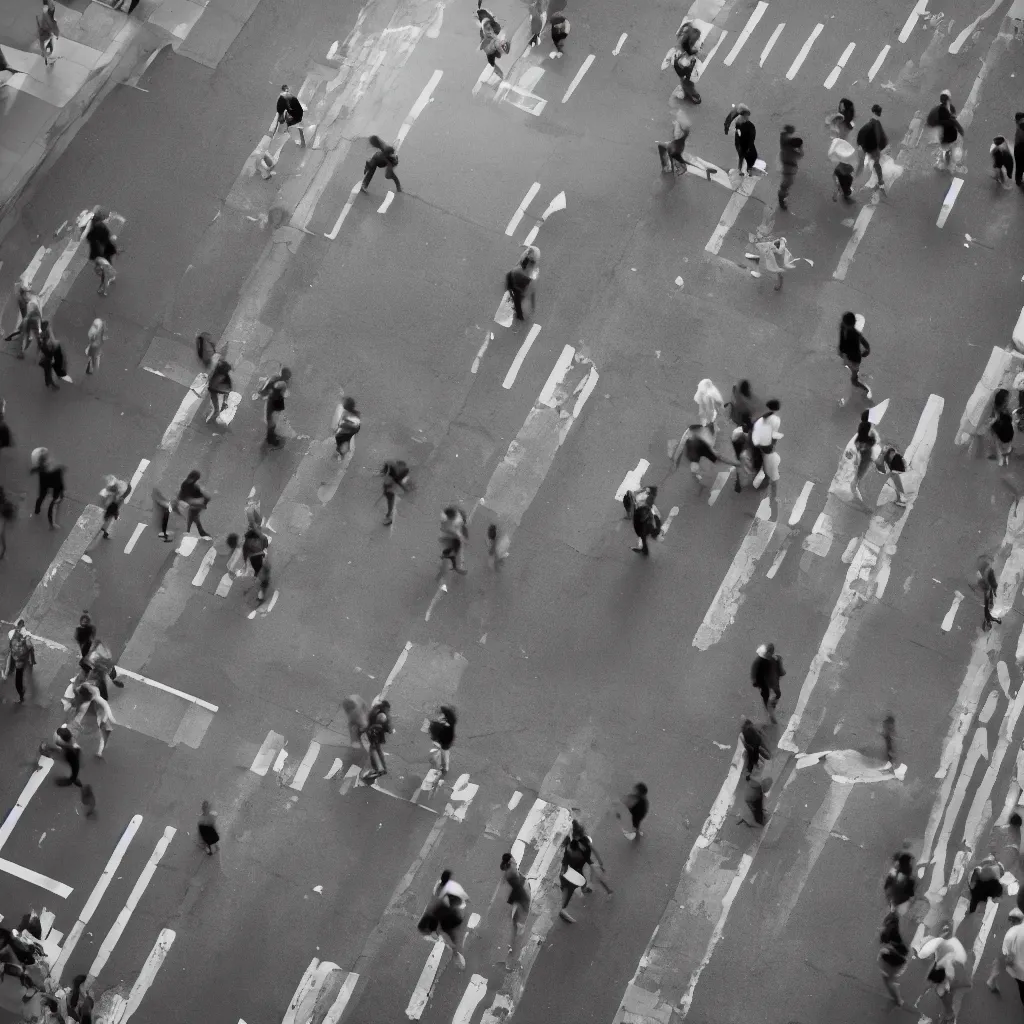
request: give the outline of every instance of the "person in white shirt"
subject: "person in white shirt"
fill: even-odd
[[[781,432],[781,420],[778,414],[782,404],[776,399],[770,399],[766,404],[766,412],[754,422],[751,437],[753,444],[761,454],[763,470],[770,483],[769,499],[774,502],[777,496],[777,485],[779,478],[780,458],[776,450],[776,442],[784,436]]]
[[[939,1020],[939,1024],[951,1024],[955,1019],[953,996],[955,989],[969,987],[971,983],[970,976],[966,969],[967,961],[967,953],[961,942],[953,936],[952,927],[949,922],[943,922],[938,935],[932,937],[922,944],[917,954],[920,959],[932,958],[932,964],[927,979],[935,985],[935,991],[943,1006],[943,1014]]]
[[[995,993],[999,991],[997,977],[1001,967],[1016,982],[1021,999],[1024,1004],[1024,912],[1015,906],[1009,913],[1008,917],[1011,924],[1004,936],[1000,953],[993,965],[987,983],[988,988]]]

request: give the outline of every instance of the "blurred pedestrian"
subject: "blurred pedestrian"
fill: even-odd
[[[480,17],[480,25],[479,29],[480,39],[479,49],[484,52],[488,63],[500,80],[504,80],[504,75],[496,63],[503,50],[502,40],[500,36],[500,25],[491,17]]]
[[[857,174],[864,166],[867,158],[871,158],[876,176],[875,190],[885,192],[884,182],[880,160],[883,152],[888,146],[888,139],[880,120],[882,108],[878,103],[871,106],[872,117],[859,129],[856,137],[857,145],[862,149]]]
[[[567,908],[577,888],[587,888],[587,880],[584,872],[587,865],[592,864],[592,851],[589,843],[586,842],[572,831],[563,842],[560,878],[560,887],[562,894],[562,904],[558,916],[567,923],[575,923],[575,918],[570,915]]]
[[[297,144],[304,148],[306,144],[304,131],[301,123],[304,115],[304,110],[301,103],[297,97],[291,93],[287,85],[282,85],[276,105],[278,121],[275,127],[275,134],[279,126],[284,126],[286,136],[290,134],[290,128],[296,127],[299,137]]]
[[[439,771],[442,776],[446,775],[450,767],[450,752],[455,740],[455,727],[457,723],[457,713],[453,707],[446,705],[441,705],[436,716],[429,724],[428,731],[431,739],[435,745],[430,754],[431,764]]]
[[[751,677],[753,687],[759,690],[765,708],[772,724],[776,723],[775,709],[781,697],[780,682],[785,673],[781,656],[776,653],[774,642],[758,645],[755,658],[751,666]]]
[[[738,821],[750,827],[765,827],[766,819],[764,804],[764,798],[771,784],[771,779],[762,778],[749,778],[744,781],[743,804],[749,811],[752,820],[748,820],[744,813],[740,812],[737,816]]]
[[[93,213],[85,236],[89,247],[89,258],[93,263],[95,272],[100,280],[98,295],[108,295],[109,287],[117,278],[112,265],[112,260],[118,251],[117,240],[111,231],[108,222],[108,212],[102,208],[96,208]]]
[[[33,515],[39,515],[44,501],[49,493],[50,501],[47,510],[47,520],[52,529],[59,529],[58,515],[65,496],[65,467],[55,462],[46,448],[38,448],[33,451],[30,472],[38,475],[38,492]]]
[[[882,720],[881,731],[884,747],[886,761],[889,766],[895,767],[897,759],[896,756],[896,723],[894,715],[888,711]]]
[[[702,426],[709,427],[713,436],[717,429],[716,423],[719,412],[724,408],[724,401],[720,391],[708,377],[700,381],[694,395],[699,420]]]
[[[724,122],[724,132],[727,136],[732,128],[733,139],[738,158],[738,175],[753,174],[758,156],[755,143],[756,137],[756,128],[750,119],[751,111],[747,105],[741,103],[733,105]]]
[[[974,912],[978,905],[987,903],[989,899],[998,900],[1003,894],[1003,888],[1001,880],[1005,873],[1005,869],[993,850],[973,867],[969,876],[968,885],[970,897],[969,914]]]
[[[646,784],[638,781],[623,799],[623,803],[630,815],[631,823],[631,830],[623,829],[623,834],[628,840],[632,841],[643,836],[640,826],[648,813],[649,809],[648,788]],[[616,817],[619,818],[619,812],[616,812]]]
[[[249,565],[257,582],[257,603],[262,603],[266,596],[271,577],[271,563],[269,547],[269,539],[261,529],[250,526],[245,532],[242,543],[242,553],[243,561]]]
[[[992,413],[988,422],[988,428],[992,437],[995,456],[998,465],[1003,466],[1008,465],[1010,457],[1013,451],[1014,429],[1012,416],[1009,407],[1009,390],[1001,388],[994,393]]]
[[[780,134],[780,143],[779,162],[781,174],[781,180],[778,192],[778,204],[781,209],[788,210],[788,196],[797,173],[799,162],[804,157],[803,140],[796,133],[795,127],[790,124],[785,124]]]
[[[897,913],[891,911],[884,917],[880,937],[880,947],[878,955],[879,968],[883,978],[883,983],[894,1004],[898,1007],[904,1006],[897,979],[904,973],[909,957],[909,950],[900,933],[900,919]]]
[[[384,169],[385,179],[393,181],[397,192],[403,191],[394,169],[399,161],[395,147],[383,142],[377,135],[370,135],[368,142],[375,150],[367,160],[364,166],[364,175],[360,191],[366,193],[377,169]]]
[[[288,394],[288,388],[291,376],[290,368],[284,367],[279,375],[269,378],[258,393],[265,398],[265,417],[266,429],[265,442],[270,448],[279,449],[286,443],[278,434],[277,427],[285,408],[285,399]]]
[[[360,775],[360,780],[368,784],[383,775],[388,774],[383,751],[387,736],[392,730],[390,713],[391,707],[389,700],[381,700],[372,705],[368,714],[368,724],[365,731],[368,747],[368,769]]]
[[[870,410],[866,409],[862,411],[853,442],[857,458],[855,477],[851,489],[853,495],[864,504],[864,499],[860,490],[860,483],[864,476],[875,464],[875,450],[880,444],[880,438],[870,418]]]
[[[832,175],[836,186],[831,197],[835,202],[841,193],[845,203],[850,204],[855,202],[852,191],[856,170],[853,162],[856,156],[856,149],[845,138],[837,137],[831,140],[828,151],[828,157],[833,167]]]
[[[63,758],[69,769],[70,774],[66,777],[56,779],[55,784],[62,787],[71,785],[82,786],[79,776],[81,761],[81,749],[70,729],[66,723],[58,727],[54,736],[54,742],[58,752]]]
[[[683,156],[687,140],[691,130],[690,121],[683,111],[679,110],[675,115],[673,139],[667,142],[656,142],[663,173],[671,173],[674,169],[679,173],[686,173],[687,163]]]
[[[169,525],[171,513],[175,508],[175,504],[168,499],[159,488],[153,487],[151,494],[154,505],[154,511],[159,518],[159,527],[158,536],[165,542],[171,542],[173,539],[169,532]]]
[[[201,473],[197,470],[192,470],[181,483],[177,497],[177,501],[184,504],[187,510],[185,533],[190,533],[193,523],[197,527],[200,539],[205,540],[212,540],[211,536],[206,531],[201,522],[200,513],[208,507],[210,496],[199,484]]]
[[[380,473],[382,480],[382,494],[386,503],[386,515],[382,525],[392,526],[397,499],[397,488],[401,489],[403,493],[407,493],[411,485],[410,471],[404,460],[387,460],[382,466]]]
[[[555,48],[549,55],[553,59],[561,58],[564,54],[564,45],[570,31],[570,24],[561,11],[550,15],[550,27],[552,43]]]
[[[17,511],[16,505],[8,496],[3,487],[0,487],[0,559],[3,559],[6,553],[7,546],[6,541],[6,534],[9,523],[13,521],[16,517]]]
[[[744,778],[749,780],[754,770],[760,763],[762,759],[771,759],[771,752],[762,735],[749,718],[744,718],[741,723],[741,732],[740,736],[744,751]]]
[[[54,373],[56,369],[56,361],[52,335],[49,329],[49,321],[43,320],[38,341],[38,345],[40,354],[38,362],[43,371],[45,387],[52,390],[59,390],[60,386],[54,379]]]
[[[997,182],[1005,187],[1009,188],[1013,177],[1014,159],[1005,137],[1001,135],[996,135],[990,148],[993,164],[993,177]]]
[[[15,295],[20,317],[18,325],[14,332],[7,336],[8,341],[20,335],[20,346],[17,358],[24,359],[26,351],[33,341],[38,342],[41,329],[42,317],[41,304],[38,296],[33,292],[23,280],[17,280],[15,287]]]
[[[934,990],[944,1008],[938,1024],[953,1024],[955,1017],[953,1000],[955,989],[971,987],[971,978],[967,968],[967,954],[961,942],[954,936],[951,923],[947,921],[941,925],[939,934],[930,938],[922,944],[916,954],[922,959],[932,958],[932,965],[927,978],[935,986]]]
[[[227,399],[231,392],[233,387],[231,375],[232,366],[227,360],[219,359],[212,367],[208,377],[207,387],[211,408],[205,422],[218,422],[220,417],[225,410]]]
[[[910,908],[916,892],[916,880],[914,876],[914,859],[910,851],[905,848],[892,856],[892,863],[883,883],[883,890],[890,910],[897,913],[901,917],[906,915]]]
[[[729,412],[730,418],[735,425],[749,429],[752,425],[753,419],[752,415],[754,404],[754,399],[750,382],[745,378],[733,385],[730,399],[725,405]]]
[[[338,458],[343,458],[351,449],[352,440],[361,431],[361,416],[357,408],[355,399],[350,396],[344,396],[336,409],[332,427],[336,448],[336,454]]]
[[[684,457],[689,464],[690,472],[699,485],[702,485],[701,474],[701,460],[705,459],[714,464],[718,462],[719,458],[714,449],[714,427],[697,423],[689,425],[681,437],[673,457],[674,464],[678,467]]]
[[[99,744],[96,757],[103,758],[105,747],[112,735],[113,727],[116,722],[110,706],[105,696],[101,694],[98,686],[93,681],[88,681],[82,685],[89,702],[89,706],[93,710],[100,732]]]
[[[1024,187],[1024,112],[1016,112],[1015,116],[1015,128],[1013,154],[1015,167],[1014,182],[1018,187]]]
[[[490,523],[487,528],[486,534],[487,542],[487,553],[489,564],[492,570],[498,571],[507,559],[510,548],[510,539],[508,533],[495,523]]]
[[[853,102],[844,96],[838,103],[837,111],[827,118],[826,124],[835,136],[842,139],[846,139],[855,127],[855,108]]]
[[[217,814],[212,808],[210,800],[203,800],[201,804],[201,813],[198,820],[197,829],[200,841],[205,848],[207,854],[212,855],[219,843],[220,838],[216,823]]]
[[[870,401],[872,397],[871,389],[862,382],[859,375],[862,359],[871,353],[871,349],[858,324],[857,315],[850,310],[842,314],[839,326],[838,345],[838,354],[849,372],[852,387],[863,391],[865,399]],[[840,405],[845,405],[847,399],[844,397],[840,399]]]
[[[35,648],[31,637],[27,632],[25,618],[18,618],[13,629],[8,633],[8,648],[5,667],[5,678],[13,675],[19,703],[23,704],[25,700],[24,678],[27,671],[31,672],[36,663]]]
[[[464,511],[456,506],[448,506],[443,510],[440,529],[441,559],[442,563],[446,561],[450,562],[451,568],[462,575],[468,571],[462,564],[462,559],[461,555],[465,544],[468,540],[468,520]]]
[[[531,307],[531,315],[535,314],[536,302],[535,282],[537,277],[537,267],[539,259],[539,250],[533,246],[527,246],[516,265],[506,275],[506,288],[513,304],[516,319],[522,321],[526,319],[523,309],[525,299],[529,298]]]
[[[97,629],[88,611],[83,611],[80,617],[79,622],[75,629],[75,641],[79,648],[81,660],[86,658],[97,635]]]
[[[105,477],[104,486],[99,493],[104,502],[104,515],[101,527],[101,533],[105,540],[109,538],[109,530],[114,521],[119,518],[121,508],[131,492],[131,485],[111,474]]]
[[[760,454],[763,471],[769,482],[769,498],[772,503],[777,499],[777,489],[780,473],[781,460],[776,448],[777,442],[785,436],[781,432],[781,419],[779,415],[781,404],[777,399],[769,399],[766,404],[766,411],[754,422],[751,432],[751,441]]]
[[[85,374],[93,374],[99,367],[103,347],[107,339],[106,325],[103,319],[95,318],[88,332],[88,341],[85,352],[87,358],[85,370]]]
[[[55,44],[60,35],[60,30],[55,18],[55,8],[50,0],[42,0],[41,10],[37,13],[36,20],[38,40],[45,67],[49,67],[58,59],[54,56]]]
[[[358,694],[353,694],[342,700],[342,707],[346,714],[350,741],[350,745],[354,748],[362,748],[362,737],[369,724],[369,710],[365,700]]]
[[[1024,1003],[1024,911],[1014,906],[1008,913],[1009,927],[1004,935],[999,954],[991,969],[986,986],[993,992],[999,992],[997,978],[1001,967],[1016,983],[1022,1003]]]
[[[417,926],[421,933],[429,935],[440,933],[440,938],[451,949],[454,962],[459,970],[465,969],[466,963],[460,947],[464,938],[460,932],[464,919],[464,909],[469,897],[463,888],[453,880],[451,870],[445,869],[432,895],[431,900]]]
[[[80,790],[80,797],[82,805],[85,811],[85,818],[94,818],[96,811],[96,798],[92,786],[88,784],[83,784]]]
[[[951,94],[947,89],[940,93],[939,104],[930,110],[926,118],[927,126],[932,130],[934,142],[936,146],[936,169],[943,170],[951,169],[953,147],[956,143],[958,136],[964,135],[964,130],[956,116],[956,109],[951,100]]]
[[[902,481],[902,475],[908,468],[903,454],[892,444],[884,444],[875,464],[878,471],[882,473],[885,478],[883,485],[887,480],[892,482],[896,493],[895,504],[901,507],[907,507],[906,493]]]
[[[660,535],[662,527],[662,519],[659,511],[654,503],[657,495],[657,487],[653,485],[646,489],[645,499],[641,502],[635,504],[632,516],[632,523],[635,534],[640,543],[631,549],[635,552],[649,557],[649,539],[655,539]]]
[[[530,16],[530,30],[531,34],[528,43],[528,48],[532,48],[538,44],[546,21],[548,4],[546,0],[530,0],[529,6]]]
[[[197,355],[201,364],[208,374],[212,371],[215,364],[221,358],[216,349],[211,333],[203,331],[198,333],[195,340]]]
[[[511,852],[507,852],[502,855],[500,866],[504,881],[511,887],[506,903],[512,906],[510,940],[506,962],[506,968],[511,970],[516,951],[517,940],[525,926],[531,909],[532,897],[529,882],[521,872]]]

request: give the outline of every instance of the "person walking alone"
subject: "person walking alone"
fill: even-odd
[[[661,533],[662,521],[659,511],[654,503],[657,496],[657,487],[653,485],[646,489],[645,499],[639,502],[635,501],[632,516],[632,523],[634,531],[640,543],[631,549],[636,553],[649,556],[649,539],[656,539]]]
[[[20,346],[17,358],[24,359],[28,348],[34,341],[38,344],[41,331],[42,317],[41,304],[38,296],[32,292],[24,281],[19,280],[16,284],[15,290],[20,319],[17,328],[8,337],[8,341],[20,335]]]
[[[395,147],[385,143],[376,135],[370,135],[368,141],[375,150],[367,160],[364,166],[364,175],[360,190],[365,194],[378,168],[384,169],[385,178],[394,182],[397,192],[403,191],[398,178],[394,171],[399,159]]]
[[[231,392],[233,385],[231,375],[232,365],[224,359],[219,359],[209,373],[207,386],[211,407],[206,422],[213,420],[216,424],[225,410],[227,399]]]
[[[780,134],[780,145],[779,160],[781,175],[781,181],[777,196],[779,207],[784,210],[788,210],[788,196],[796,176],[798,165],[804,154],[802,138],[796,135],[796,128],[790,124],[785,124]]]
[[[54,744],[68,766],[70,773],[67,777],[55,779],[55,784],[64,787],[73,785],[81,787],[82,783],[79,778],[81,763],[81,749],[70,729],[66,723],[58,727],[54,735]]]
[[[1015,113],[1015,129],[1013,150],[1014,166],[1014,183],[1019,187],[1024,187],[1024,111]]]
[[[769,482],[769,500],[775,503],[777,496],[777,488],[780,477],[780,468],[781,460],[776,448],[777,442],[785,436],[781,432],[781,420],[779,414],[781,403],[776,399],[769,399],[766,404],[766,411],[754,423],[750,434],[751,442],[760,455],[762,469]]]
[[[213,855],[219,843],[220,838],[216,823],[217,814],[212,808],[211,800],[203,800],[201,804],[201,812],[197,825],[197,829],[200,842],[205,848],[207,855]]]
[[[570,23],[560,11],[550,16],[550,28],[552,44],[555,48],[548,56],[553,59],[560,59],[564,54],[564,45],[570,31]]]
[[[467,570],[461,563],[461,553],[464,545],[468,540],[468,521],[464,511],[456,506],[448,506],[443,510],[440,529],[441,557],[442,562],[449,561],[453,570],[461,574],[466,574]]]
[[[47,448],[40,448],[33,451],[31,472],[38,475],[38,492],[33,515],[39,515],[44,501],[49,493],[50,500],[47,510],[47,519],[51,529],[58,529],[60,525],[57,518],[65,493],[64,466],[54,463]]]
[[[987,980],[988,989],[996,994],[1000,991],[997,980],[1000,967],[1015,981],[1022,1004],[1024,1004],[1024,911],[1014,906],[1009,912],[1008,917],[1010,925],[1004,936],[999,953]]]
[[[522,874],[511,852],[507,852],[502,855],[500,867],[504,881],[511,887],[506,903],[512,906],[510,940],[506,962],[506,969],[511,971],[516,951],[517,940],[527,922],[531,907],[532,895],[528,881]]]
[[[407,493],[411,484],[409,468],[403,460],[387,460],[379,471],[382,478],[382,494],[386,503],[386,515],[382,525],[389,526],[393,524],[395,510],[397,499],[397,488],[401,488],[403,493]]]
[[[110,706],[106,698],[101,693],[97,685],[90,681],[86,681],[83,685],[89,704],[94,713],[100,732],[100,739],[96,756],[102,758],[107,744],[113,732],[113,725],[117,723]]]
[[[781,656],[777,654],[773,642],[760,645],[757,649],[755,658],[751,666],[751,677],[753,687],[759,690],[771,723],[776,724],[775,710],[781,697],[780,680],[786,675]]]
[[[502,41],[500,35],[500,28],[491,16],[485,12],[481,13],[482,8],[477,11],[480,22],[480,40],[479,49],[483,51],[491,68],[500,80],[504,80],[504,74],[498,66],[497,61],[500,57],[503,50]]]
[[[101,526],[101,533],[104,539],[109,539],[109,530],[114,521],[118,519],[121,508],[131,492],[131,485],[123,480],[118,479],[115,475],[108,475],[100,492],[100,496],[104,501],[104,516]]]
[[[355,399],[350,396],[344,396],[336,409],[332,426],[336,448],[336,454],[338,458],[342,458],[350,452],[352,441],[361,429],[361,417],[356,405]]]
[[[869,157],[872,161],[877,181],[874,190],[885,192],[884,181],[880,162],[882,153],[888,147],[888,139],[880,120],[882,108],[878,103],[871,106],[872,117],[858,130],[856,141],[862,152],[859,164],[858,173]]]
[[[371,707],[368,716],[368,723],[365,732],[368,748],[368,768],[360,776],[360,781],[370,784],[379,777],[388,774],[382,748],[385,744],[387,735],[392,732],[390,714],[391,706],[389,701],[381,700]]]
[[[506,288],[513,303],[516,319],[522,321],[526,319],[523,310],[524,300],[529,296],[531,307],[531,315],[535,312],[536,302],[536,295],[534,286],[537,275],[537,266],[539,259],[539,250],[532,246],[527,246],[516,265],[506,275]]]
[[[909,950],[900,933],[900,917],[895,911],[890,911],[884,918],[880,935],[880,949],[878,954],[879,968],[883,978],[883,983],[894,1004],[898,1007],[904,1006],[897,980],[905,970],[909,955]]]
[[[623,829],[624,835],[630,842],[644,836],[640,826],[649,811],[648,788],[646,784],[638,781],[623,799],[623,803],[630,815],[632,830]],[[616,812],[616,817],[619,818],[619,812]]]
[[[5,668],[5,677],[13,675],[19,703],[23,704],[25,699],[24,678],[26,671],[30,671],[36,665],[36,658],[34,645],[27,631],[24,618],[19,618],[15,624],[14,629],[9,632],[9,643]]]
[[[438,710],[438,714],[429,724],[428,731],[431,739],[436,746],[431,752],[431,760],[434,766],[442,776],[446,775],[450,767],[450,752],[455,740],[455,727],[457,723],[457,714],[451,706],[441,705]]]
[[[246,530],[242,543],[242,553],[243,561],[249,565],[257,582],[257,603],[263,603],[269,585],[271,568],[270,564],[269,539],[258,527],[249,526]],[[237,535],[231,535],[237,539]]]
[[[265,419],[266,427],[265,442],[269,448],[280,449],[285,443],[278,433],[277,428],[281,416],[285,408],[285,399],[288,393],[288,386],[291,376],[290,368],[284,367],[280,374],[269,379],[264,385],[259,394],[265,398]]]
[[[860,370],[862,359],[871,353],[870,346],[858,326],[856,314],[849,311],[843,313],[839,324],[838,353],[850,374],[851,386],[864,392],[865,399],[870,401],[872,397],[872,390],[860,380]],[[840,406],[845,405],[847,400],[844,396],[840,401]]]
[[[184,503],[187,508],[187,518],[185,532],[190,534],[193,523],[198,528],[200,540],[212,540],[211,536],[205,530],[200,519],[200,513],[208,507],[210,497],[199,484],[201,473],[197,470],[192,470],[181,483],[177,497],[178,503]]]
[[[751,775],[762,759],[771,759],[771,753],[760,732],[749,718],[744,718],[741,724],[741,732],[740,736],[744,751],[744,779],[749,780]]]
[[[101,362],[102,349],[107,339],[106,325],[103,319],[95,318],[88,332],[88,342],[85,350],[86,360],[85,373],[90,375],[97,371]]]
[[[50,67],[56,60],[54,54],[55,44],[60,35],[60,30],[55,18],[55,7],[51,0],[42,0],[41,11],[36,15],[37,35],[39,44],[45,67]]]
[[[732,107],[724,122],[724,132],[727,136],[732,128],[734,145],[738,158],[738,172],[740,176],[754,173],[754,166],[758,156],[755,143],[756,137],[756,129],[750,118],[750,108],[744,104],[740,103]]]
[[[83,611],[80,616],[79,623],[74,632],[75,641],[80,651],[80,659],[85,659],[88,655],[97,634],[96,627],[88,611]]]
[[[951,93],[944,89],[940,94],[938,105],[930,110],[926,119],[927,126],[933,130],[936,147],[936,170],[951,170],[953,148],[959,136],[964,136],[964,130],[956,116],[956,110],[951,101]]]
[[[109,215],[105,209],[97,207],[93,213],[85,236],[89,249],[89,259],[93,262],[95,271],[100,280],[98,294],[106,296],[109,291],[109,285],[115,282],[116,276],[111,262],[118,251],[116,236],[113,235],[107,222]]]
[[[283,126],[286,134],[290,136],[290,128],[296,127],[299,137],[296,144],[305,148],[306,142],[303,128],[301,124],[304,114],[304,110],[298,98],[290,92],[289,88],[285,83],[281,89],[276,105],[278,121],[275,127],[275,134],[278,127]]]
[[[1005,188],[1010,188],[1014,170],[1014,159],[1006,139],[1003,135],[995,135],[989,151],[992,157],[993,175],[994,180]]]

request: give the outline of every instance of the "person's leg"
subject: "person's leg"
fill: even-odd
[[[48,486],[44,486],[43,478],[40,475],[39,483],[38,496],[35,504],[34,513],[36,515],[40,514],[43,502],[45,499],[49,490]]]
[[[1018,144],[1014,146],[1013,156],[1014,160],[1014,182],[1019,186],[1024,186],[1024,144]]]
[[[562,879],[561,885],[562,895],[562,904],[559,913],[561,919],[570,923],[575,923],[575,919],[568,913],[567,908],[570,901],[576,888]]]
[[[361,191],[365,192],[371,182],[376,170],[376,165],[372,160],[368,160],[364,167],[364,175],[361,187]]]
[[[160,538],[167,539],[169,535],[168,530],[171,511],[169,503],[161,507],[161,519]]]
[[[25,694],[24,685],[24,675],[25,665],[15,666],[15,685],[19,698],[19,703],[24,703]]]
[[[399,180],[393,168],[389,166],[386,171],[386,177],[394,182],[398,192],[403,191]]]
[[[1018,991],[1023,1005],[1024,1003],[1024,981],[1019,979],[1015,979],[1018,989]]]
[[[390,488],[385,488],[384,493],[386,504],[386,516],[384,521],[385,525],[390,525],[393,519],[396,501],[395,491]]]
[[[55,490],[51,492],[51,498],[47,510],[47,516],[48,522],[51,528],[55,528],[59,525],[56,520],[56,516],[55,511],[58,507],[63,497],[63,493],[59,493]]]

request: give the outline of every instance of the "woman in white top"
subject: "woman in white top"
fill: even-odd
[[[116,722],[108,701],[102,697],[98,687],[93,683],[88,681],[82,685],[89,695],[90,705],[95,715],[100,731],[100,737],[97,756],[102,758],[106,744],[112,735],[112,727]]]

